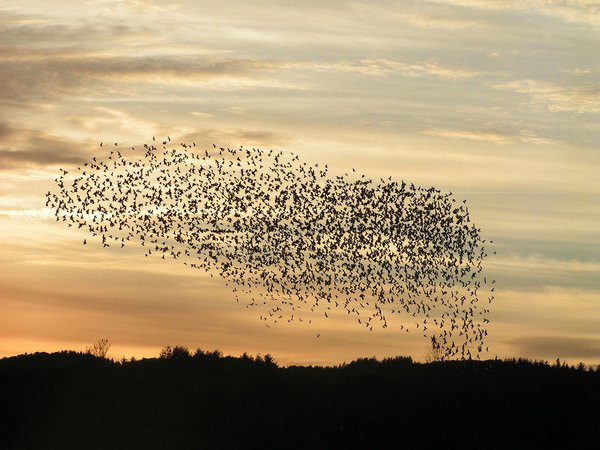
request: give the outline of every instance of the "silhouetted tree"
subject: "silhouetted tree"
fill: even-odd
[[[160,353],[160,358],[167,359],[173,359],[178,360],[187,359],[191,358],[191,353],[186,347],[182,346],[176,346],[172,348],[169,346],[165,346]]]
[[[162,348],[159,355],[159,358],[164,359],[170,358],[172,354],[172,348],[168,345]]]
[[[424,358],[425,362],[428,363],[440,361],[443,361],[444,357],[443,351],[442,351],[440,347],[436,345],[433,341],[427,349]]]
[[[277,365],[273,356],[267,353],[263,356],[262,361],[263,364],[268,366],[272,366],[276,367]]]
[[[94,343],[90,346],[86,348],[86,353],[98,357],[105,358],[107,353],[110,348],[111,344],[109,343],[108,339],[101,339]]]

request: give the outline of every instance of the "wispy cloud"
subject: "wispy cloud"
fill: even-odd
[[[448,129],[429,129],[424,132],[425,134],[444,138],[478,141],[483,141],[495,144],[512,144],[520,142],[537,145],[555,145],[558,141],[548,138],[539,136],[532,132],[524,130],[514,133],[508,133],[496,131],[482,130]]]
[[[190,142],[194,141],[198,142],[219,144],[221,146],[238,146],[242,143],[247,146],[263,146],[269,148],[276,146],[283,146],[291,143],[292,139],[290,136],[280,133],[267,130],[236,128],[227,128],[210,128],[197,130],[182,137],[183,140]]]
[[[192,111],[190,114],[197,117],[204,118],[211,118],[215,117],[214,115],[209,113],[198,111]]]
[[[595,75],[600,74],[600,69],[584,68],[578,67],[580,68],[568,68],[562,69],[562,72],[567,74],[578,75]]]
[[[534,133],[527,131],[523,131],[519,133],[518,138],[521,142],[538,145],[555,145],[559,143],[557,140],[545,137],[539,136]]]
[[[0,218],[24,218],[32,220],[45,220],[54,216],[54,212],[48,208],[36,208],[14,209],[7,209],[0,207]]]
[[[458,130],[459,129],[432,129],[425,131],[425,134],[440,137],[454,139],[460,139],[482,141],[490,142],[496,144],[509,144],[514,142],[513,138],[505,134],[491,131]]]
[[[399,13],[395,16],[411,25],[422,28],[430,29],[451,30],[457,30],[474,27],[481,27],[486,26],[484,22],[479,20],[463,18],[457,15],[437,15],[413,13]]]
[[[122,56],[110,57],[103,56],[93,57],[72,55],[68,57],[47,55],[44,59],[36,55],[32,58],[10,59],[0,59],[1,90],[0,99],[16,101],[23,101],[28,99],[55,98],[66,94],[99,96],[103,92],[114,90],[116,86],[144,81],[171,84],[187,80],[204,83],[208,87],[225,83],[224,88],[255,86],[293,88],[303,87],[285,80],[280,71],[284,70],[350,73],[377,76],[396,74],[413,77],[426,76],[450,80],[462,80],[485,74],[471,69],[444,65],[435,59],[413,62],[383,59],[327,62],[235,58],[231,59],[216,59],[197,55],[175,56],[137,57]],[[126,93],[129,89],[126,85],[119,88]],[[99,83],[111,83],[112,88]]]
[[[427,0],[431,3],[439,3],[451,5],[489,10],[505,10],[530,11],[556,17],[564,20],[568,22],[579,23],[583,23],[596,26],[600,23],[600,8],[598,8],[598,2],[594,0]]]
[[[591,358],[600,361],[600,338],[591,338],[569,337],[547,335],[545,336],[534,336],[520,337],[506,342],[517,348],[517,354],[548,358],[581,358],[586,359]]]
[[[591,274],[596,273],[600,273],[600,261],[583,261],[575,259],[559,259],[534,255],[525,256],[513,254],[504,256],[496,260],[493,260],[488,263],[490,267],[497,267],[525,273],[533,271],[541,271],[557,273],[560,272],[587,273]]]
[[[35,150],[18,150],[14,151],[8,150],[0,150],[0,170],[9,170],[18,167],[28,166],[51,165],[66,163],[75,163],[83,160],[78,156],[48,151],[45,149],[37,149]]]
[[[293,140],[290,136],[277,132],[261,129],[253,129],[228,127],[191,129],[184,127],[164,129],[157,123],[137,118],[121,111],[98,107],[96,117],[88,116],[66,118],[82,128],[98,134],[106,133],[105,128],[111,129],[111,138],[118,134],[146,138],[154,133],[159,134],[169,133],[173,136],[180,135],[182,140],[188,142],[196,141],[205,145],[213,142],[222,145],[237,146],[241,144],[271,147],[287,145]],[[18,168],[30,168],[68,164],[78,164],[87,159],[91,150],[86,148],[86,143],[78,142],[43,131],[16,128],[0,121],[0,170],[12,170]]]
[[[209,81],[217,79],[242,80],[249,79],[251,84],[261,84],[261,80],[252,80],[249,73],[270,69],[277,66],[276,62],[265,60],[241,59],[218,60],[192,55],[191,56],[127,57],[67,57],[21,60],[0,60],[0,99],[16,101],[37,100],[44,98],[55,98],[69,94],[98,96],[114,90],[128,92],[131,88],[126,87],[131,83],[145,81],[171,84],[180,80]],[[265,80],[268,86],[277,86],[276,80]],[[229,88],[236,88],[236,82],[227,84]],[[102,85],[100,82],[111,83]]]
[[[309,61],[287,62],[282,63],[283,68],[311,70],[326,72],[356,73],[374,76],[383,76],[391,74],[398,74],[406,76],[429,76],[446,79],[466,79],[486,74],[482,72],[465,68],[444,65],[437,60],[433,59],[413,62],[397,60],[383,59],[366,59],[357,61],[317,62]]]
[[[81,145],[74,141],[40,130],[32,130],[15,128],[3,122],[0,126],[0,136],[2,140],[0,144],[0,170],[8,170],[20,167],[30,167],[70,163],[76,163],[85,158],[85,152],[81,150]]]
[[[556,112],[563,112],[596,113],[600,112],[600,83],[584,83],[580,85],[567,87],[544,81],[532,79],[517,80],[492,84],[493,88],[500,90],[510,91],[528,95],[531,99],[531,103],[533,107],[544,108]]]
[[[147,136],[157,134],[159,129],[159,123],[148,119],[142,119],[130,113],[112,108],[100,107],[94,107],[90,114],[82,114],[75,116],[66,117],[66,120],[75,125],[79,128],[93,133],[97,136],[102,136],[109,128],[114,136],[120,135]]]

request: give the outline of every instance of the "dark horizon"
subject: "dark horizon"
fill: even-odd
[[[500,358],[496,356],[478,359],[474,358],[443,358],[441,354],[429,347],[422,357],[416,359],[409,355],[401,355],[387,356],[379,358],[374,355],[367,355],[359,356],[349,361],[344,361],[332,364],[289,364],[279,362],[276,354],[266,353],[251,354],[247,352],[239,354],[225,354],[220,349],[207,350],[200,347],[192,348],[181,345],[164,345],[156,355],[142,357],[130,356],[111,357],[110,352],[111,343],[107,340],[108,346],[106,353],[93,349],[98,341],[82,350],[64,349],[50,352],[44,351],[28,352],[0,357],[0,361],[43,355],[62,355],[66,354],[81,355],[86,355],[106,360],[116,364],[123,364],[147,360],[166,359],[191,359],[207,355],[211,355],[216,358],[235,359],[248,359],[256,361],[267,359],[269,363],[281,368],[297,367],[316,368],[339,368],[362,361],[368,361],[374,363],[382,363],[393,360],[400,359],[416,364],[454,363],[467,362],[503,362],[507,363],[520,362],[553,367],[591,371],[600,371],[600,364],[587,364],[580,360],[565,360],[560,358],[540,359],[517,356]]]
[[[175,346],[157,358],[132,361],[115,362],[90,354],[71,352],[26,355],[0,359],[0,385],[4,393],[0,411],[8,420],[0,437],[0,446],[9,449],[90,449],[249,448],[331,449],[421,447],[442,446],[446,449],[564,448],[595,449],[600,445],[600,433],[597,424],[600,401],[600,366],[595,371],[523,360],[451,361],[416,364],[408,356],[384,360],[360,359],[339,367],[279,367],[268,357],[224,357],[217,351],[190,354]]]

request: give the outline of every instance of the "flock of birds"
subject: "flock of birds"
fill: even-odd
[[[388,179],[374,181],[354,171],[330,177],[327,164],[308,165],[296,154],[245,148],[212,148],[200,151],[195,143],[174,145],[169,138],[161,143],[154,138],[151,144],[124,149],[116,143],[105,157],[95,157],[70,172],[61,168],[56,192],[47,192],[47,205],[55,210],[56,220],[87,231],[105,247],[138,244],[147,258],[154,255],[179,259],[192,268],[220,275],[247,307],[261,307],[260,319],[268,326],[276,322],[313,321],[306,316],[344,314],[371,331],[377,326],[387,328],[389,318],[398,317],[400,330],[422,332],[442,359],[478,357],[485,349],[489,308],[495,289],[482,273],[482,262],[487,255],[479,229],[471,222],[465,201],[457,201],[452,194]]]

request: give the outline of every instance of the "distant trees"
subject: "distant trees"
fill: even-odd
[[[187,347],[181,346],[177,346],[173,347],[169,346],[165,346],[160,352],[159,357],[161,359],[180,361],[186,360],[207,361],[216,361],[228,359],[232,359],[232,357],[224,357],[222,352],[218,350],[208,351],[197,349],[193,354]],[[258,363],[265,366],[277,367],[277,364],[273,356],[269,354],[253,356],[244,353],[239,359],[242,361],[248,361],[254,363]]]
[[[335,450],[437,447],[446,450],[477,446],[490,450],[512,448],[549,448],[600,449],[600,429],[597,425],[600,400],[600,371],[583,370],[585,364],[567,365],[524,359],[469,361],[452,360],[429,364],[414,362],[411,357],[363,358],[337,366],[277,366],[270,354],[231,356],[218,351],[190,350],[183,346],[169,346],[162,349],[160,357],[116,361],[93,357],[82,352],[39,353],[0,358],[0,414],[3,418],[0,448],[52,448],[69,449],[142,448],[146,450],[180,448],[227,448],[288,449],[315,448]],[[468,438],[456,430],[468,429]]]
[[[276,365],[275,360],[272,355],[268,354],[267,354],[263,356],[263,360],[262,362],[267,365]]]
[[[97,357],[104,358],[109,350],[111,345],[107,339],[101,339],[86,348],[86,353]]]
[[[191,358],[191,354],[189,350],[183,346],[174,346],[176,347],[165,346],[160,352],[159,358],[164,359],[175,359],[179,360]]]

